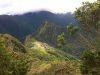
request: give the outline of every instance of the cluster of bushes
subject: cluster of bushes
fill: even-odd
[[[27,63],[23,60],[18,60],[14,58],[11,54],[12,53],[10,53],[6,50],[5,49],[3,45],[4,44],[0,42],[0,75],[25,75],[28,69]]]
[[[83,2],[82,6],[76,10],[75,15],[77,19],[80,23],[81,24],[80,28],[81,26],[81,31],[83,31],[84,35],[82,35],[83,39],[86,43],[87,47],[86,48],[87,52],[86,50],[83,54],[82,60],[81,69],[83,75],[100,75],[100,22],[99,24],[100,20],[100,0],[98,0],[92,3],[88,2]]]
[[[82,59],[81,70],[83,75],[86,74],[90,74],[95,72],[95,74],[98,73],[100,73],[95,69],[100,68],[100,52],[95,52],[88,50],[84,52],[83,55]]]

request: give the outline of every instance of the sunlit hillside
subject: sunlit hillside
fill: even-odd
[[[77,0],[79,1],[71,0],[20,0],[0,0],[0,75],[100,75],[100,0]]]

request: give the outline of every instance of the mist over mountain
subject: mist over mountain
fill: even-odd
[[[7,9],[3,7],[1,7],[6,5],[5,3],[2,5],[3,2],[0,1],[0,6],[3,10],[2,11],[0,7],[0,13],[2,14],[3,12],[7,14],[6,12],[11,10],[11,13],[9,11],[9,15],[0,15],[0,75],[100,75],[100,0],[96,1],[92,3],[88,2],[83,2],[80,7],[76,9],[75,13],[68,12],[64,14],[58,13],[53,13],[49,11],[40,11],[30,12],[22,14],[19,11],[20,15],[16,12],[17,15],[10,15],[12,13],[13,14],[14,10],[9,8],[10,10],[5,10]],[[63,1],[60,2],[55,0],[54,6],[52,5],[54,4],[47,1],[47,4],[45,5],[49,6],[49,3],[52,8],[56,8],[55,12],[57,9],[64,10],[59,7],[60,6],[65,8],[67,4],[68,5],[70,6],[66,8],[72,9],[72,7],[75,5],[72,0],[72,2],[66,1],[63,3]],[[29,4],[30,4],[29,7],[35,4],[33,4],[33,3],[28,0],[27,1],[26,4],[22,3],[26,1],[26,0],[19,0],[21,1],[16,0],[15,0],[15,4],[18,1],[19,3],[18,2],[19,9],[22,9],[21,5],[22,6]],[[42,4],[37,5],[41,1],[36,0],[37,1],[36,5],[37,6],[41,5]],[[26,7],[24,7],[25,10],[29,9]],[[14,4],[12,1],[10,4]],[[60,5],[62,3],[66,5],[61,5]],[[42,1],[44,4],[45,2]],[[10,0],[7,3],[9,2]]]
[[[8,33],[18,38],[23,39],[24,39],[26,35],[33,33],[37,30],[40,25],[46,21],[46,20],[54,23],[61,26],[65,26],[69,24],[70,23],[74,23],[76,22],[74,16],[74,14],[70,13],[72,12],[69,12],[65,14],[57,14],[47,11],[40,11],[36,12],[31,12],[20,15],[0,15],[0,33]]]

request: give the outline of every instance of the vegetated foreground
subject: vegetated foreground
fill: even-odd
[[[25,46],[15,38],[7,34],[1,34],[0,37],[0,47],[1,55],[0,53],[1,58],[0,69],[0,74],[5,75],[26,75],[24,74],[31,75],[68,75],[66,74],[71,75],[80,75],[80,71],[79,66],[80,65],[79,60],[69,54],[67,54],[52,47],[45,43],[37,41],[34,39],[27,39],[26,42]],[[7,41],[8,40],[10,41]]]
[[[67,25],[66,30],[62,31],[63,27],[57,26],[51,23],[50,24],[46,21],[42,28],[41,29],[42,25],[39,29],[41,30],[37,30],[36,35],[31,34],[28,36],[26,36],[26,40],[24,40],[24,45],[17,39],[12,36],[8,34],[0,34],[0,75],[100,75],[100,0],[98,0],[93,3],[85,2],[83,2],[82,6],[75,11],[75,16],[77,19],[79,23],[79,25],[77,25],[71,24]],[[81,55],[80,57],[80,61],[78,58],[77,60],[77,55]],[[69,36],[66,36],[66,31]],[[68,41],[66,41],[65,37],[66,39],[67,37]],[[25,27],[25,31],[26,29],[28,27]],[[5,31],[5,27],[3,30]],[[1,28],[3,28],[2,25]],[[75,57],[74,55],[75,52]]]

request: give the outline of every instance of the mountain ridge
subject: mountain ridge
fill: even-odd
[[[74,75],[72,74],[80,75],[79,64],[80,64],[78,59],[71,55],[58,50],[57,49],[52,47],[45,43],[38,41],[33,38],[32,39],[28,38],[25,43],[24,47],[26,51],[27,52],[24,52],[22,51],[23,45],[21,42],[12,36],[8,34],[1,34],[0,36],[0,40],[4,42],[3,44],[5,48],[6,49],[2,50],[7,52],[7,54],[6,56],[4,51],[2,59],[3,58],[7,57],[5,58],[7,59],[9,57],[10,58],[9,61],[11,62],[7,63],[7,62],[8,60],[7,60],[4,62],[8,64],[7,65],[6,67],[8,68],[4,69],[8,72],[6,74],[8,74],[10,68],[11,68],[10,72],[11,71],[10,75],[14,75],[12,74],[16,73],[16,75],[23,75],[21,74],[26,75],[24,74],[31,75],[45,75],[43,74],[48,75],[55,75],[55,73],[60,74],[70,74]],[[5,68],[0,66],[0,73],[5,74],[5,72],[6,71],[1,72],[2,68]],[[9,63],[15,65],[8,66]],[[63,73],[61,72],[63,69]],[[4,66],[6,65],[4,64],[3,64]],[[1,45],[0,47],[1,50]],[[9,46],[10,48],[7,47]],[[16,47],[16,51],[15,49]],[[2,60],[4,61],[4,59]],[[68,69],[69,67],[69,71]],[[1,41],[0,43],[1,44]],[[9,52],[9,55],[8,54]]]
[[[14,16],[10,15],[0,15],[0,33],[7,33],[12,35],[20,39],[21,40],[25,39],[26,36],[32,33],[36,33],[35,32],[41,24],[45,22],[47,20],[54,23],[58,25],[65,26],[69,24],[71,22],[75,22],[74,15],[75,14],[67,13],[65,15],[63,14],[55,14],[51,12],[45,11],[39,11],[41,12],[36,12],[28,13],[21,15],[12,15]]]

